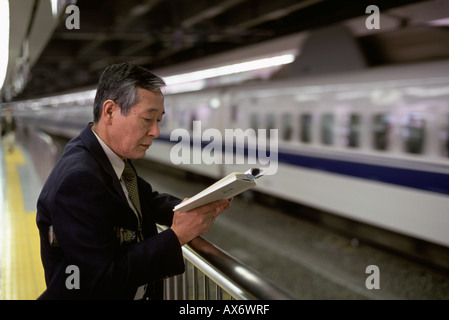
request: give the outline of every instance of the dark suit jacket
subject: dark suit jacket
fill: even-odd
[[[37,205],[37,224],[39,229],[41,242],[41,256],[44,268],[47,288],[39,299],[132,299],[139,286],[184,272],[184,265],[181,247],[175,233],[170,229],[158,234],[155,223],[171,226],[173,215],[172,208],[182,200],[172,196],[154,192],[149,184],[138,176],[138,184],[143,220],[143,232],[146,239],[139,243],[120,244],[116,229],[122,227],[128,230],[137,230],[137,217],[128,204],[119,181],[104,151],[88,124],[80,134],[69,142],[42,189]],[[75,271],[66,268],[71,265],[78,267],[80,284],[79,289],[68,289],[65,281],[74,284]],[[49,229],[52,225],[59,246],[51,245],[49,239]]]

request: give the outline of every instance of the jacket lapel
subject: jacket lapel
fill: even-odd
[[[114,190],[121,196],[123,200],[127,203],[127,200],[117,176],[108,158],[93,132],[92,131],[91,127],[93,123],[89,123],[80,133],[80,138],[88,150],[101,166],[107,174],[111,176]]]

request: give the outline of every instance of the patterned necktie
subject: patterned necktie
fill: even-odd
[[[125,160],[125,166],[124,170],[122,174],[122,178],[127,188],[129,197],[137,212],[138,218],[138,234],[141,240],[143,240],[142,227],[142,216],[139,198],[138,192],[137,179],[136,173],[128,161]]]

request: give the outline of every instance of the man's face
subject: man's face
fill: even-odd
[[[119,109],[113,115],[113,119],[109,128],[109,145],[114,152],[123,158],[136,159],[144,157],[147,149],[151,146],[153,139],[157,138],[159,134],[159,126],[158,122],[161,121],[164,113],[164,97],[160,91],[154,92],[137,87],[137,104],[134,105],[126,116],[122,114]]]

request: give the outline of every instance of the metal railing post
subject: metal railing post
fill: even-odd
[[[221,300],[225,298],[241,300],[256,300],[260,299],[269,300],[286,300],[295,299],[290,294],[280,288],[253,269],[245,265],[211,243],[201,237],[197,237],[182,248],[186,267],[185,273],[181,276],[182,281],[173,281],[174,289],[170,286],[165,287],[166,292],[165,297],[172,299],[173,291],[176,299],[179,297],[178,292],[182,292],[182,297],[187,300],[210,299],[211,295],[210,289],[211,281],[215,284],[215,299]],[[168,227],[158,226],[160,232]],[[201,288],[199,282],[202,280],[203,283]]]

